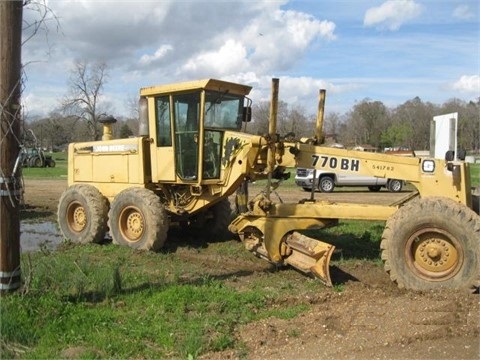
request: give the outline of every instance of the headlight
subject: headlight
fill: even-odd
[[[433,173],[435,170],[435,162],[432,160],[424,160],[422,163],[422,171],[426,173]]]

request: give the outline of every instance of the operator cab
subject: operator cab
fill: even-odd
[[[201,81],[141,89],[141,101],[147,101],[149,132],[152,161],[152,182],[168,182],[198,184],[204,181],[221,179],[222,175],[221,163],[224,135],[226,131],[241,131],[242,122],[249,119],[250,109],[244,105],[251,87],[217,80],[210,79]]]

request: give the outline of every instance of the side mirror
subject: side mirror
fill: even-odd
[[[252,114],[252,110],[250,106],[243,108],[243,114],[242,121],[245,122],[251,122]]]

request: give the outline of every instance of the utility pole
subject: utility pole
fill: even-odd
[[[0,293],[16,290],[21,286],[20,253],[20,198],[22,191],[18,163],[16,163],[19,153],[21,98],[21,57],[23,1],[19,0],[7,1],[0,1]]]

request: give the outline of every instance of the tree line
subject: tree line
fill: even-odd
[[[352,109],[344,114],[326,112],[324,123],[324,134],[328,140],[340,143],[347,147],[362,146],[368,145],[379,149],[390,148],[406,148],[414,150],[428,150],[430,145],[430,127],[434,116],[458,112],[458,144],[460,148],[475,152],[480,152],[480,99],[468,102],[454,98],[441,104],[423,102],[419,96],[393,108],[389,108],[380,101],[367,98],[355,104]],[[24,133],[27,138],[31,130],[35,133],[39,143],[42,147],[55,150],[64,149],[69,142],[97,140],[101,138],[101,118],[111,113],[109,104],[102,100],[103,88],[108,79],[108,66],[103,63],[92,63],[84,60],[76,62],[71,73],[64,98],[60,99],[58,109],[50,113],[47,117],[24,121]],[[277,132],[281,135],[294,134],[297,139],[313,136],[316,114],[309,114],[303,107],[279,101]],[[118,138],[126,138],[138,133],[138,116],[137,99],[126,99],[126,104],[130,114],[117,117],[117,122],[113,127],[113,137]],[[268,134],[268,122],[270,102],[264,101],[252,105],[252,121],[244,128],[247,132],[255,134]]]
[[[387,107],[380,101],[375,101],[367,98],[354,105],[352,109],[344,114],[326,112],[324,120],[324,134],[328,139],[342,144],[347,147],[362,146],[367,145],[378,149],[391,148],[406,148],[414,150],[428,150],[430,145],[430,128],[434,116],[458,112],[458,147],[464,149],[475,152],[480,152],[480,100],[467,102],[459,99],[451,99],[440,105],[422,101],[418,96],[398,106],[391,108]],[[278,132],[282,135],[293,132],[297,138],[313,136],[316,114],[308,114],[300,107],[280,101],[278,113]],[[268,133],[269,102],[263,102],[254,105],[252,111],[253,120],[249,128],[249,132],[260,134]]]

